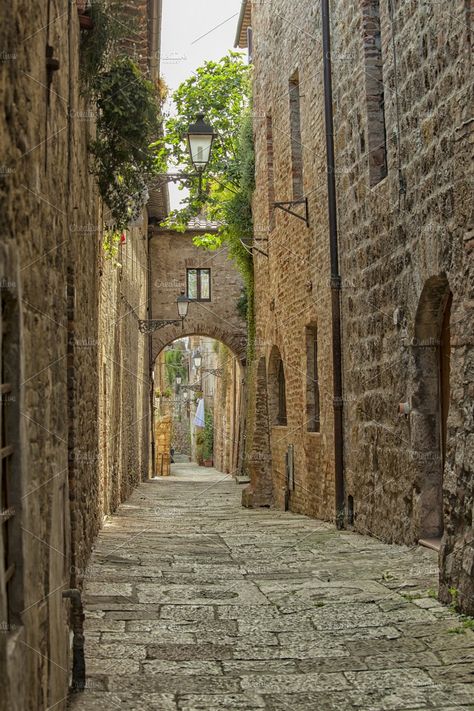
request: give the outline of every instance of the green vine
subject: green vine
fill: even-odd
[[[204,460],[210,460],[213,458],[214,444],[214,428],[213,415],[211,411],[206,411],[205,416],[205,425],[203,435],[203,447],[202,452]]]
[[[90,147],[93,157],[93,171],[96,177],[100,193],[110,212],[112,227],[115,232],[125,229],[129,222],[137,218],[148,197],[146,175],[153,171],[154,161],[150,145],[159,128],[158,117],[159,111],[153,84],[145,79],[138,68],[131,59],[125,57],[114,60],[111,67],[97,76],[94,83],[98,110],[97,129],[97,139],[91,143]]]
[[[136,24],[130,17],[120,0],[94,0],[87,5],[86,12],[92,20],[92,28],[81,32],[81,78],[82,90],[86,97],[96,105],[96,139],[90,142],[89,148],[92,158],[92,171],[95,176],[101,197],[108,210],[106,217],[107,228],[104,235],[104,250],[108,257],[115,258],[121,235],[129,223],[137,218],[148,198],[147,176],[154,172],[155,158],[151,145],[159,133],[160,102],[164,86],[159,81],[157,87],[145,77],[130,55],[134,37],[137,33]]]
[[[165,352],[165,375],[168,386],[173,387],[175,386],[176,378],[180,377],[184,380],[188,374],[184,360],[184,354],[182,350],[174,349]]]
[[[86,11],[92,22],[92,30],[81,30],[80,52],[81,50],[80,76],[83,94],[90,97],[94,94],[96,76],[107,69],[114,57],[124,54],[122,48],[125,44],[126,39],[134,36],[137,32],[136,24],[124,10],[122,0],[95,0],[88,4]]]

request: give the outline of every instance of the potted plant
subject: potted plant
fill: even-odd
[[[214,437],[214,433],[213,416],[211,412],[206,412],[205,417],[205,425],[203,433],[203,454],[204,466],[209,467],[213,467],[213,457]]]
[[[77,4],[79,18],[80,28],[88,30],[92,29],[94,25],[93,20],[90,13],[91,11],[90,4],[89,0],[76,0]]]

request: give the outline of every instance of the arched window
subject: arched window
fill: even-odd
[[[278,348],[275,345],[271,353],[269,365],[269,374],[268,378],[269,384],[269,399],[270,421],[272,425],[283,426],[287,426],[286,387],[284,365]]]
[[[316,325],[311,325],[306,328],[306,344],[307,360],[306,383],[306,408],[307,430],[311,432],[320,432],[320,396],[319,385],[318,362],[318,337]]]
[[[17,294],[18,286],[0,274],[0,461],[0,550],[4,551],[0,564],[0,579],[2,587],[0,591],[0,614],[9,631],[21,622],[21,611],[23,607],[22,556],[20,513],[22,494],[21,485],[18,399],[19,395],[19,318]]]
[[[277,425],[287,426],[286,401],[286,388],[284,370],[283,363],[280,359],[278,375],[278,408]]]

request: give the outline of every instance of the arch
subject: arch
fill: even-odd
[[[447,425],[450,395],[449,377],[450,369],[450,319],[452,296],[448,281],[445,275],[432,276],[425,282],[419,301],[415,317],[414,336],[412,345],[414,365],[411,428],[411,441],[414,453],[416,475],[415,479],[416,523],[419,538],[440,538],[444,530],[443,515],[443,475],[445,456]]]
[[[286,392],[286,383],[284,367],[280,352],[277,346],[273,346],[270,354],[268,370],[268,405],[270,422],[270,426],[287,426]]]
[[[255,404],[254,412],[255,416],[252,445],[251,450],[247,457],[247,465],[251,481],[250,485],[243,491],[242,500],[243,505],[250,508],[263,507],[270,507],[273,503],[273,490],[272,465],[270,441],[267,376],[265,357],[261,357],[258,361],[256,379]]]
[[[173,326],[168,326],[158,331],[153,334],[152,362],[155,362],[160,352],[166,347],[176,340],[186,337],[193,336],[200,336],[212,338],[223,343],[235,354],[241,365],[245,366],[247,347],[247,335],[244,329],[238,330],[231,328],[222,327],[216,323],[188,318],[184,321],[184,330],[181,325]]]

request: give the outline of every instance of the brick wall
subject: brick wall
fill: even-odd
[[[242,279],[230,260],[226,248],[221,248],[215,252],[209,252],[193,245],[192,239],[196,232],[179,233],[154,231],[151,241],[151,270],[153,275],[152,294],[152,312],[155,319],[178,319],[176,300],[181,291],[186,289],[186,268],[211,268],[211,302],[191,302],[183,331],[181,324],[164,328],[155,332],[153,339],[153,355],[154,359],[165,346],[180,337],[193,334],[211,337],[226,344],[240,360],[245,358],[246,346],[246,325],[237,310],[237,305],[242,289]]]
[[[0,31],[0,91],[3,109],[0,119],[0,223],[1,227],[0,288],[15,308],[6,315],[8,337],[16,350],[14,387],[8,407],[9,429],[15,446],[11,464],[16,480],[11,492],[14,514],[11,531],[17,568],[13,581],[13,607],[8,615],[3,566],[0,575],[0,666],[0,698],[11,710],[65,708],[71,666],[69,604],[61,593],[72,585],[81,585],[91,546],[105,514],[113,510],[139,480],[147,475],[149,438],[147,341],[138,331],[137,317],[146,318],[147,260],[147,224],[132,229],[120,256],[121,268],[103,259],[102,228],[98,197],[90,171],[87,146],[94,132],[94,116],[79,94],[79,24],[75,4],[56,1],[40,4],[16,0],[0,4],[2,20]],[[48,43],[60,67],[48,74],[45,54]],[[3,562],[4,535],[0,533]]]
[[[329,246],[327,234],[323,104],[320,45],[314,3],[293,3],[280,0],[276,3],[253,3],[252,20],[254,43],[254,126],[256,152],[256,190],[254,208],[255,236],[269,241],[258,243],[269,254],[268,258],[257,253],[254,258],[256,287],[256,346],[258,369],[254,368],[257,386],[250,398],[257,406],[257,415],[249,417],[249,425],[255,431],[249,435],[248,466],[253,483],[245,496],[246,504],[262,505],[272,501],[281,508],[285,502],[285,455],[290,443],[295,447],[295,488],[291,494],[289,505],[291,510],[335,520],[330,300],[329,275]],[[306,326],[317,323],[319,343],[319,364],[321,399],[321,429],[320,433],[308,432],[310,418],[306,415],[305,396],[307,388]],[[286,382],[287,426],[279,426],[270,420],[270,443],[266,441],[265,427],[270,368],[270,355],[275,346],[282,357]],[[302,172],[303,194],[309,198],[310,227],[301,220],[269,206],[275,201],[286,201],[300,197]],[[269,472],[273,472],[273,480],[268,480]],[[302,207],[296,207],[300,214],[304,214]],[[313,29],[302,32],[301,27]]]
[[[437,533],[437,518],[445,523],[441,557],[441,596],[447,601],[449,585],[458,588],[463,610],[473,611],[472,444],[472,310],[469,300],[469,284],[472,280],[472,63],[472,3],[455,0],[448,10],[443,2],[399,3],[336,0],[331,6],[333,88],[343,333],[345,464],[346,495],[354,498],[355,529],[392,541],[411,544],[427,533]],[[273,496],[278,506],[284,502],[283,455],[288,443],[295,444],[296,492],[289,497],[292,509],[331,519],[334,512],[330,313],[325,145],[323,114],[320,2],[300,3],[278,0],[272,4],[252,2],[255,70],[254,126],[257,152],[256,231],[268,238],[269,259],[255,257],[258,354],[268,362],[273,345],[278,347],[286,370],[288,432],[272,430]],[[268,222],[268,114],[272,116],[274,189],[276,200],[290,199],[292,178],[290,117],[288,81],[297,71],[300,84],[304,192],[309,198],[310,226],[277,212],[274,230]],[[305,376],[304,327],[311,321],[317,324],[321,405],[321,434],[305,433]],[[410,401],[412,411],[407,418],[397,416],[398,402]],[[450,332],[441,326],[451,297]],[[449,371],[449,386],[439,382],[438,367]],[[385,122],[386,157],[383,152]]]

